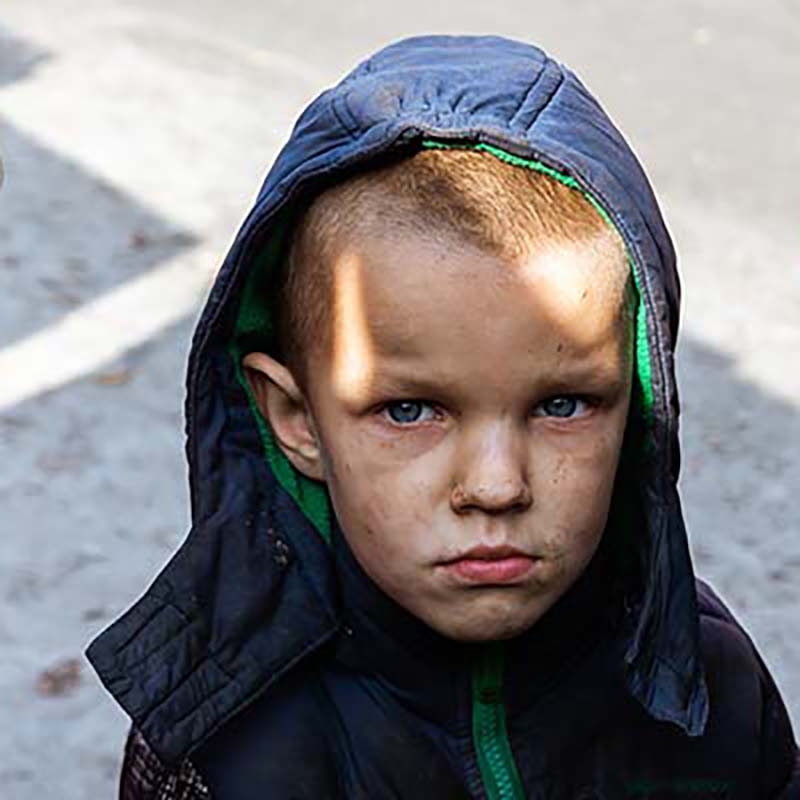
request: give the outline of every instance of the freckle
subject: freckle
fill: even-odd
[[[584,290],[581,295],[581,300],[584,300],[588,295],[588,289],[584,289]]]
[[[557,352],[562,352],[564,346],[563,343],[559,343],[557,346]]]

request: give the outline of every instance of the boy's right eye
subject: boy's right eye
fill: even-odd
[[[433,420],[436,416],[436,412],[430,404],[417,400],[406,400],[388,403],[384,406],[383,413],[394,423],[400,425],[405,425]]]

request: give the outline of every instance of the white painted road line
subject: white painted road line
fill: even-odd
[[[210,285],[213,272],[221,256],[206,247],[200,247],[166,261],[162,265],[84,305],[43,329],[0,350],[0,413],[35,396],[58,388],[100,368],[197,310],[201,297]]]

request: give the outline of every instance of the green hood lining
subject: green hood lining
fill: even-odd
[[[285,251],[289,229],[288,219],[285,215],[276,221],[275,228],[264,250],[256,259],[246,280],[237,318],[234,337],[228,348],[234,363],[237,378],[246,393],[249,406],[256,423],[268,465],[279,484],[293,499],[325,541],[330,543],[331,516],[330,502],[325,486],[303,475],[294,468],[276,443],[269,425],[259,410],[249,383],[245,377],[241,362],[245,354],[255,351],[271,352],[274,344],[274,330],[270,303],[276,270]]]
[[[290,219],[285,214],[276,221],[274,231],[265,248],[249,271],[241,300],[233,339],[229,346],[229,353],[234,362],[237,378],[245,392],[259,432],[268,465],[281,487],[288,493],[326,542],[330,542],[331,516],[330,501],[325,486],[302,475],[293,467],[277,445],[267,422],[260,412],[241,365],[242,356],[255,350],[271,351],[274,340],[270,302],[276,271],[285,250]],[[646,307],[639,273],[631,253],[627,249],[627,256],[637,296],[635,320],[635,366],[638,391],[634,394],[646,432],[650,433],[654,402]],[[487,153],[507,163],[539,172],[582,194],[607,224],[620,234],[607,210],[573,178],[535,160],[522,158],[488,144],[452,143],[424,140],[422,148],[455,149],[470,149]]]

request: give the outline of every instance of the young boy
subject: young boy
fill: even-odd
[[[427,37],[399,42],[377,54],[307,108],[275,165],[218,278],[195,336],[188,377],[187,424],[194,525],[187,541],[140,601],[91,646],[88,657],[133,720],[122,776],[122,797],[197,800],[404,798],[578,799],[671,798],[754,800],[800,797],[797,748],[781,698],[752,643],[714,593],[693,577],[678,495],[677,399],[673,369],[679,293],[673,250],[646,178],[623,139],[574,75],[533,47],[497,38]]]

